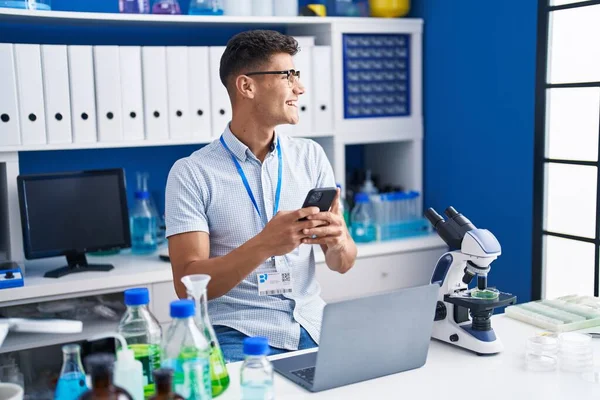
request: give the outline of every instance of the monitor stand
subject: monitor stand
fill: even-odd
[[[68,274],[82,272],[88,272],[95,271],[104,272],[112,270],[114,266],[110,264],[88,264],[85,253],[74,253],[66,255],[68,265],[60,268],[49,271],[44,274],[44,277],[49,278],[59,278]]]

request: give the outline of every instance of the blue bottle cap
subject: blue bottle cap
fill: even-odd
[[[186,318],[194,316],[195,312],[195,303],[191,300],[176,300],[170,303],[170,316],[173,318]]]
[[[148,289],[144,288],[132,288],[134,289],[129,289],[124,292],[124,299],[125,305],[130,306],[134,306],[145,305],[149,304],[149,294]]]
[[[244,339],[243,344],[243,351],[245,355],[255,356],[264,355],[269,355],[270,351],[267,338],[263,337],[249,337]]]
[[[135,198],[138,199],[149,199],[150,195],[151,194],[147,191],[135,191]]]
[[[367,193],[364,193],[360,192],[355,195],[355,202],[358,203],[368,203],[369,201],[369,197]]]

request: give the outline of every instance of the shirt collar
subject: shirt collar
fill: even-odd
[[[251,150],[243,143],[232,133],[228,124],[223,134],[223,138],[228,147],[238,160],[242,161],[246,161],[248,157],[252,155]],[[267,157],[273,155],[277,145],[279,139],[277,132],[275,132],[273,142],[271,148]]]

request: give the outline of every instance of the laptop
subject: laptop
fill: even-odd
[[[438,284],[430,284],[349,300],[327,304],[324,309],[319,351],[270,361],[278,373],[312,392],[317,392],[421,367],[425,364],[428,352],[439,288]]]

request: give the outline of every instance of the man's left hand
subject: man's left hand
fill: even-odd
[[[322,221],[322,224],[317,227],[303,230],[303,234],[307,235],[307,238],[303,239],[301,243],[308,244],[313,244],[326,245],[329,250],[339,251],[345,247],[349,237],[347,229],[340,207],[340,189],[338,188],[330,210],[326,212],[322,212],[306,217],[310,220],[315,220]]]

